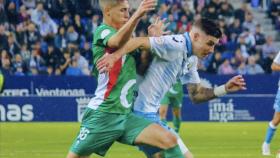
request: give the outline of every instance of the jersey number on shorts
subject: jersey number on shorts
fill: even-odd
[[[90,132],[87,128],[83,127],[84,128],[81,128],[78,138],[80,140],[84,140]]]

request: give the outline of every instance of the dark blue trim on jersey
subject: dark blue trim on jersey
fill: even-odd
[[[186,41],[186,45],[188,53],[187,52],[187,57],[189,57],[193,54],[192,51],[192,43],[188,32],[185,32],[184,34]]]

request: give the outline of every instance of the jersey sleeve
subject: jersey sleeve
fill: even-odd
[[[109,40],[116,32],[117,31],[109,27],[105,26],[102,27],[101,26],[94,36],[94,38],[95,44],[106,47]]]
[[[109,49],[107,45],[108,41],[116,32],[116,30],[110,27],[105,25],[102,25],[98,27],[94,33],[93,42],[92,50],[93,54],[93,58],[92,59],[94,67],[93,70],[93,74],[96,75],[98,74],[98,71],[95,66],[98,60],[103,56],[106,51],[106,48]]]
[[[273,62],[279,65],[280,65],[280,50],[274,59]]]
[[[196,84],[200,83],[200,79],[197,69],[198,62],[198,58],[194,56],[191,56],[189,59],[188,65],[187,63],[185,67],[184,69],[185,69],[183,74],[180,78],[181,83],[184,84],[192,83]]]
[[[152,53],[158,57],[163,59],[166,60],[171,61],[181,56],[177,55],[181,52],[186,50],[185,41],[184,37],[181,35],[169,35],[167,36],[153,37],[149,37],[151,48]]]

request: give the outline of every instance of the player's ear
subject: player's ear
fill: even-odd
[[[104,8],[104,12],[106,16],[110,16],[111,7],[107,6]]]
[[[197,32],[195,32],[194,35],[194,41],[198,41],[200,34]]]

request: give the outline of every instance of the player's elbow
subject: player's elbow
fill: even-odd
[[[122,42],[120,41],[110,41],[109,43],[108,41],[108,46],[111,48],[120,48],[122,46]]]
[[[274,64],[271,65],[271,70],[274,70]]]
[[[277,69],[277,65],[273,63],[272,62],[271,69],[272,71],[276,71]]]

